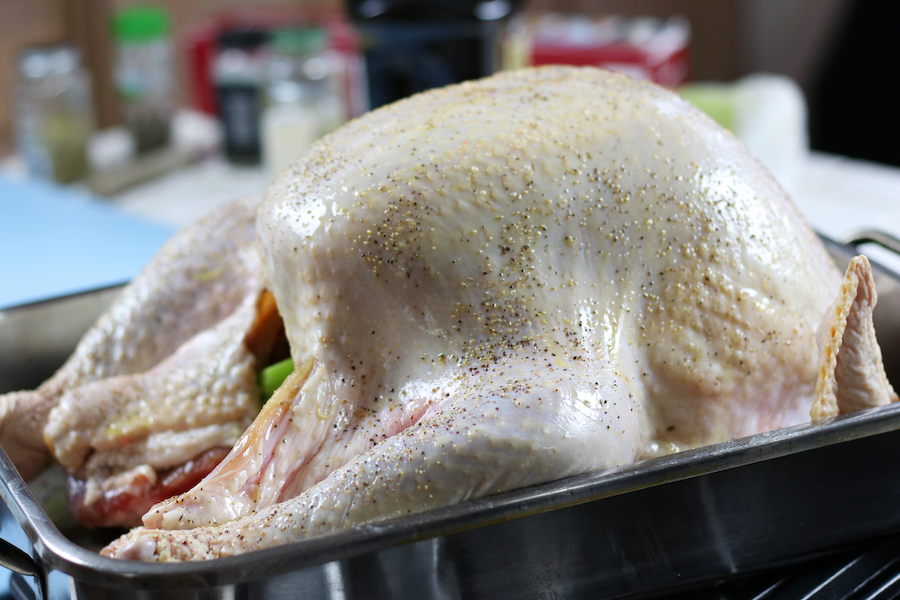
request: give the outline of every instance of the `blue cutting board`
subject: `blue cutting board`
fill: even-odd
[[[124,213],[111,204],[86,193],[37,181],[16,181],[0,176],[0,309],[21,304],[125,282],[133,278],[175,230]]]

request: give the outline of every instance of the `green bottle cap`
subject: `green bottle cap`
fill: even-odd
[[[124,8],[116,12],[113,21],[113,33],[118,42],[137,43],[152,41],[167,36],[169,32],[169,19],[167,13],[159,7],[153,6],[139,5]]]

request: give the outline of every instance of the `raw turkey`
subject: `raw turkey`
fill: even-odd
[[[25,479],[33,478],[48,464],[51,454],[70,472],[69,485],[73,512],[83,523],[95,526],[140,524],[140,516],[156,502],[192,487],[225,456],[260,409],[255,369],[257,356],[266,354],[273,344],[272,335],[254,335],[248,344],[244,334],[266,329],[254,326],[261,316],[262,272],[254,223],[260,198],[248,198],[234,202],[176,235],[125,290],[80,342],[72,357],[53,377],[36,390],[0,395],[0,441]]]
[[[556,67],[514,72],[422,94],[370,113],[322,141],[268,190],[257,225],[268,280],[285,324],[296,368],[224,461],[193,490],[159,504],[144,517],[144,524],[103,551],[109,556],[156,561],[201,560],[236,554],[639,459],[807,421],[815,400],[817,417],[836,413],[861,386],[877,390],[861,403],[874,406],[897,399],[884,375],[871,321],[874,292],[866,259],[858,259],[845,281],[785,193],[736,139],[678,97],[647,83],[599,70]],[[830,336],[820,361],[815,333],[823,319]],[[844,368],[861,376],[839,378],[841,355],[867,368]]]

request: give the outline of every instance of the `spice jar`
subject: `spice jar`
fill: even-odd
[[[28,48],[20,54],[18,63],[19,81],[16,92],[16,134],[18,148],[33,176],[66,184],[86,177],[88,171],[87,146],[93,127],[89,74],[81,66],[79,52],[70,45]]]
[[[171,134],[170,122],[175,106],[175,92],[172,42],[169,35],[169,21],[165,12],[158,7],[148,6],[132,6],[121,9],[115,14],[113,24],[114,37],[118,46],[115,65],[115,84],[123,108],[126,125],[134,137],[136,149],[139,154],[168,145]]]
[[[220,118],[223,124],[225,153],[230,162],[246,164],[258,164],[260,160],[260,116],[262,108],[262,89],[265,71],[269,56],[265,45],[269,34],[253,28],[225,31],[219,38],[219,52],[213,64],[213,72]]]
[[[308,150],[316,139],[338,128],[345,120],[346,108],[340,88],[339,73],[339,58],[329,51],[327,33],[321,28],[312,27],[303,29],[276,31],[271,41],[273,55],[269,65],[266,89],[267,104],[263,117],[263,149],[264,161],[269,172],[273,177]]]

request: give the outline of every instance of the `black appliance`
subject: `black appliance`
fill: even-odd
[[[505,24],[521,4],[523,0],[461,0],[449,1],[427,0],[348,0],[347,11],[357,30],[365,60],[370,108],[375,108],[421,91],[490,75],[499,68],[499,37]]]

